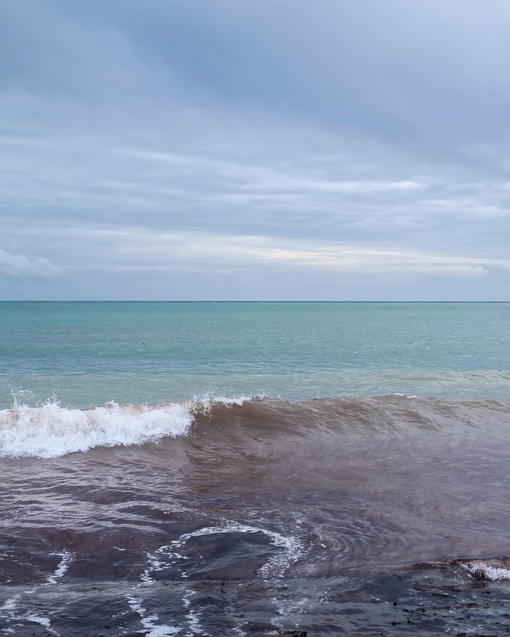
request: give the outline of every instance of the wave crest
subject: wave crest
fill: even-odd
[[[52,402],[39,407],[17,406],[10,409],[0,411],[0,456],[10,457],[33,456],[44,458],[52,458],[75,452],[83,452],[96,447],[104,447],[137,445],[167,437],[178,437],[186,434],[193,420],[192,412],[189,404],[170,403],[165,405],[152,406],[142,405],[120,405],[113,403],[84,410],[66,408]]]
[[[154,405],[112,403],[83,410],[63,407],[58,402],[50,402],[38,407],[16,404],[12,408],[0,410],[0,457],[30,457],[53,458],[76,452],[84,452],[99,447],[132,446],[191,435],[207,445],[214,439],[219,445],[230,444],[235,440],[242,445],[251,439],[267,441],[280,437],[294,436],[317,437],[323,432],[345,436],[403,434],[418,430],[475,429],[486,428],[493,432],[507,427],[510,404],[496,401],[467,401],[447,399],[427,399],[393,395],[367,399],[345,398],[316,399],[303,402],[261,397],[206,397],[185,402],[171,402]]]

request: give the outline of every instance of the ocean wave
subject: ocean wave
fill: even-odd
[[[61,406],[58,402],[49,401],[37,407],[15,403],[12,408],[0,410],[0,457],[20,457],[29,456],[49,459],[75,452],[85,452],[94,448],[139,445],[167,438],[183,437],[188,433],[197,413],[208,415],[216,404],[227,408],[233,405],[241,405],[249,398],[243,397],[205,397],[183,402],[172,402],[153,405],[137,404],[118,404],[114,402],[86,409],[75,409]]]
[[[269,438],[282,435],[315,436],[322,431],[357,434],[396,433],[419,429],[438,430],[454,427],[487,427],[506,426],[510,412],[510,404],[499,401],[466,401],[440,398],[436,399],[422,398],[395,394],[367,399],[345,397],[299,401],[260,397],[205,397],[189,401],[161,403],[156,405],[111,403],[82,410],[62,406],[56,402],[48,402],[37,407],[15,404],[12,408],[0,410],[0,457],[24,457],[53,458],[76,452],[84,452],[100,447],[131,446],[157,442],[167,438],[181,438],[192,434],[198,437],[205,436],[203,444],[210,444],[213,435],[217,441],[253,437]]]
[[[191,424],[193,419],[189,405],[174,403],[161,406],[127,405],[110,404],[85,410],[65,408],[56,403],[48,403],[39,407],[16,406],[11,409],[0,411],[0,456],[34,456],[42,458],[52,458],[75,452],[83,452],[100,446],[135,445],[160,439],[165,436],[175,437],[185,435]]]
[[[477,579],[483,580],[498,581],[510,580],[510,561],[507,557],[501,560],[486,560],[481,559],[467,562],[462,565],[471,575]]]

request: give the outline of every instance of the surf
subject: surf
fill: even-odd
[[[188,401],[165,402],[152,405],[108,403],[84,409],[63,406],[54,400],[35,407],[17,403],[8,409],[0,410],[0,457],[35,457],[47,459],[104,447],[128,447],[159,443],[165,440],[193,438],[206,447],[214,442],[229,447],[235,442],[240,448],[254,440],[269,441],[281,438],[333,436],[363,436],[408,434],[419,431],[447,430],[468,432],[473,429],[486,429],[492,432],[506,430],[510,408],[509,403],[493,400],[475,401],[421,398],[402,395],[387,395],[367,399],[344,397],[298,401],[252,396],[194,398]]]

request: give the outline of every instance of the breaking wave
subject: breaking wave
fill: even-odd
[[[441,398],[435,399],[411,397],[397,394],[366,399],[352,398],[315,399],[303,402],[261,397],[208,398],[151,405],[110,403],[86,409],[73,409],[52,401],[37,407],[15,404],[12,408],[0,410],[0,457],[30,457],[53,458],[76,452],[83,452],[100,447],[131,446],[157,442],[163,439],[207,435],[210,442],[212,434],[219,439],[248,436],[272,437],[280,435],[314,436],[325,430],[348,434],[404,433],[410,429],[441,430],[454,427],[483,428],[507,427],[510,405],[500,401],[465,401]]]

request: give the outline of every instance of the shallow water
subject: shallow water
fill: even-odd
[[[461,629],[467,621],[460,618],[470,603],[480,604],[481,581],[492,612],[481,613],[480,626],[492,626],[503,610],[510,571],[502,566],[491,583],[489,573],[484,580],[454,560],[485,563],[504,557],[510,540],[508,478],[510,404],[496,401],[460,401],[392,396],[370,399],[332,399],[303,402],[264,399],[235,403],[193,404],[189,428],[138,445],[92,448],[86,453],[66,453],[55,458],[4,457],[4,496],[2,500],[2,597],[0,611],[5,633],[74,635],[271,634],[306,631],[309,635],[386,633],[398,626],[430,634],[432,610],[446,594],[457,611],[433,620],[438,631]],[[153,407],[169,415],[168,431],[172,430],[170,405]],[[411,624],[401,617],[404,598]],[[40,426],[52,427],[39,410]]]

